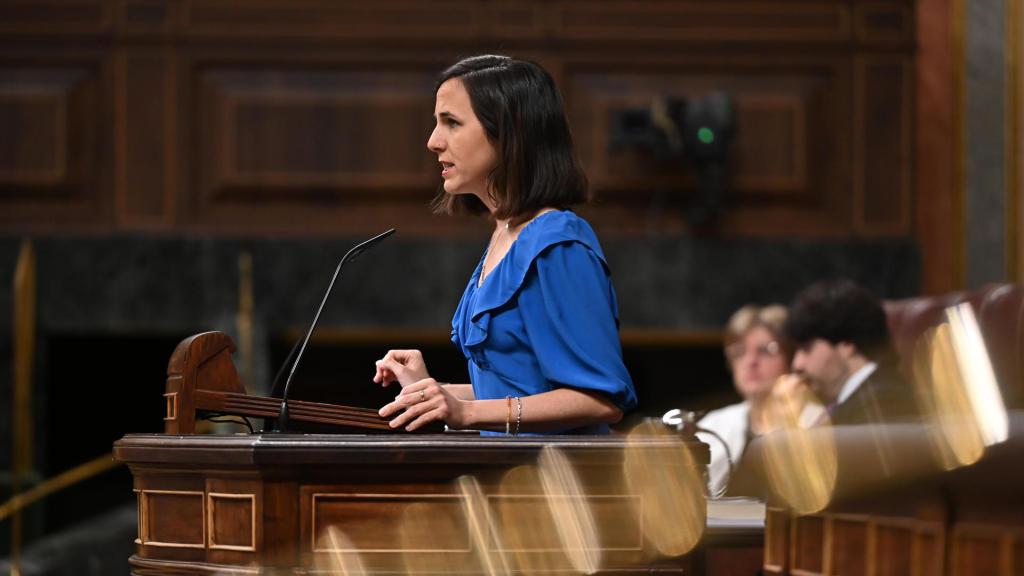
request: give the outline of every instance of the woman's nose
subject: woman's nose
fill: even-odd
[[[438,133],[438,129],[436,128],[432,131],[427,143],[427,148],[433,152],[438,153],[443,151],[443,140]]]

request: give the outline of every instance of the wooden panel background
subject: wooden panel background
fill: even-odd
[[[102,61],[77,59],[70,56],[0,63],[0,143],[0,206],[4,206],[2,221],[41,225],[52,224],[109,224],[107,211],[109,181],[105,167],[111,165],[105,151],[109,134],[104,132],[105,86],[110,80]]]
[[[648,106],[654,98],[666,95],[686,98],[699,97],[713,90],[724,90],[735,98],[738,125],[732,159],[732,193],[735,199],[728,209],[721,226],[734,233],[754,232],[777,233],[786,228],[825,234],[836,229],[851,230],[850,212],[844,200],[849,198],[849,163],[832,162],[833,158],[849,156],[850,119],[848,113],[850,76],[846,67],[827,59],[805,56],[782,59],[759,57],[741,62],[688,57],[647,59],[642,65],[626,60],[595,62],[580,70],[569,68],[564,88],[572,107],[571,118],[579,142],[580,154],[593,184],[604,202],[633,207],[635,213],[646,214],[642,207],[651,201],[652,193],[667,192],[680,201],[695,186],[696,172],[684,164],[666,166],[638,151],[609,149],[609,117],[614,111]]]
[[[195,233],[332,235],[370,233],[390,224],[418,234],[451,234],[459,225],[427,215],[425,205],[438,186],[436,163],[424,144],[431,129],[433,76],[458,55],[499,51],[538,60],[553,72],[565,96],[580,151],[600,202],[585,213],[610,234],[639,234],[650,228],[652,204],[665,204],[654,223],[665,232],[686,232],[683,207],[696,182],[692,167],[660,164],[636,151],[608,149],[609,117],[617,109],[648,106],[654,97],[700,97],[715,89],[732,93],[737,105],[737,134],[732,151],[732,189],[717,230],[721,235],[904,236],[914,233],[914,4],[911,0],[636,1],[412,2],[185,0],[16,1],[0,5],[0,33],[18,41],[0,46],[0,132],[10,136],[0,143],[0,226],[17,233],[156,231]]]

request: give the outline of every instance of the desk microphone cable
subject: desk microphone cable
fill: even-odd
[[[243,416],[231,415],[220,413],[210,413],[203,416],[201,419],[212,422],[219,423],[230,423],[247,426],[250,434],[255,434],[254,428],[248,418],[249,417]]]
[[[698,426],[697,422],[704,416],[704,412],[686,411],[677,408],[668,411],[662,417],[662,422],[667,426],[672,427],[681,432],[703,433],[715,438],[724,450],[728,467],[727,476],[716,494],[709,495],[714,499],[724,495],[734,470],[731,451],[728,445],[719,434],[709,429]]]

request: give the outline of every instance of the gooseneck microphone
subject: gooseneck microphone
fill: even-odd
[[[348,262],[353,260],[367,250],[395,232],[395,229],[390,229],[361,243],[350,249],[341,259],[312,321],[298,349],[297,355],[291,366],[283,389],[281,406],[274,432],[286,432],[289,418],[288,403],[290,384],[317,323],[327,301],[331,293],[342,268]],[[275,388],[281,374],[279,371],[274,383]],[[291,353],[284,365],[287,365],[291,360]],[[296,352],[294,347],[292,353]]]

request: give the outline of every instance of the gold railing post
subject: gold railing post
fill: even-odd
[[[33,372],[35,353],[36,323],[36,261],[32,241],[27,239],[22,242],[14,276],[13,296],[13,361],[14,380],[12,410],[13,453],[12,464],[12,496],[16,497],[20,493],[22,480],[28,477],[33,467],[33,432],[34,428],[32,404]],[[22,538],[22,519],[20,513],[15,513],[12,518],[11,533],[11,575],[16,576],[20,575],[20,561]]]
[[[23,527],[21,512],[23,508],[56,492],[118,466],[110,454],[106,454],[22,491],[23,483],[34,475],[34,443],[33,386],[37,324],[36,309],[37,305],[36,259],[32,241],[27,239],[22,242],[16,266],[13,283],[13,369],[14,375],[11,412],[13,447],[11,480],[12,490],[11,498],[0,506],[0,522],[11,518],[11,546],[10,550],[11,576],[20,576],[21,549],[23,541]]]

